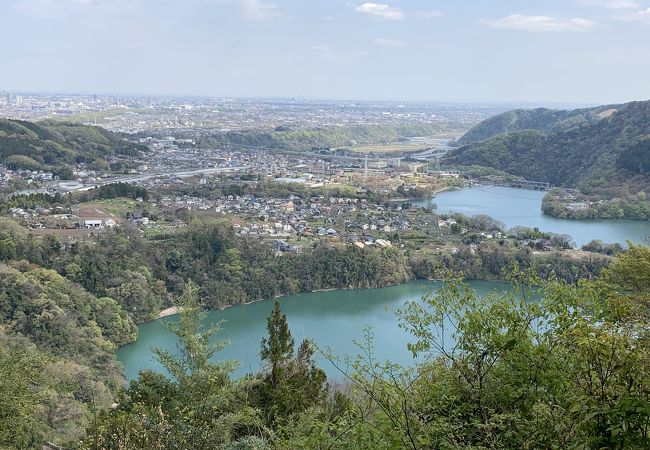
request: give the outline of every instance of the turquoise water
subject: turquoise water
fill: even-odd
[[[404,364],[412,363],[412,358],[406,347],[411,337],[398,326],[398,321],[393,311],[409,300],[416,300],[441,286],[438,282],[414,281],[403,285],[387,288],[321,292],[295,295],[283,298],[281,302],[297,346],[303,338],[311,338],[322,348],[331,348],[334,354],[341,356],[359,354],[354,342],[363,340],[365,328],[372,327],[374,332],[376,357],[380,360],[389,360]],[[441,193],[433,201],[441,212],[460,212],[468,215],[487,214],[502,222],[509,228],[519,225],[538,228],[544,231],[570,234],[579,246],[595,239],[623,244],[628,240],[641,243],[650,232],[650,223],[635,221],[581,221],[558,219],[543,215],[540,208],[543,192],[509,188],[480,186]],[[266,320],[273,307],[273,302],[266,301],[247,305],[235,306],[222,311],[209,312],[208,322],[215,323],[225,320],[220,338],[231,340],[232,344],[218,354],[219,359],[240,361],[235,375],[239,376],[260,370],[259,352],[261,339],[266,333]],[[152,351],[155,347],[172,351],[176,350],[176,339],[165,327],[164,322],[175,318],[168,318],[139,326],[138,341],[117,351],[118,358],[124,365],[127,379],[134,379],[141,369],[164,370],[155,360]],[[479,295],[510,288],[507,284],[479,281],[469,282]],[[341,377],[340,372],[328,361],[319,354],[317,363],[333,378]],[[420,205],[429,204],[424,200]]]
[[[438,212],[447,213],[457,212],[471,216],[479,214],[486,214],[502,222],[509,228],[517,226],[536,227],[543,231],[570,235],[579,247],[595,239],[599,239],[605,242],[625,244],[627,240],[637,243],[642,243],[646,237],[650,235],[650,222],[646,221],[616,220],[578,220],[560,219],[545,215],[541,212],[541,202],[546,192],[495,186],[477,186],[444,192],[439,194],[431,200],[414,202],[415,205],[424,206],[431,203],[436,203]]]
[[[440,287],[440,282],[413,281],[403,285],[379,289],[367,289],[310,293],[289,296],[280,299],[297,346],[303,338],[311,338],[322,348],[329,348],[340,357],[359,354],[354,342],[363,340],[365,328],[370,326],[374,330],[376,357],[382,361],[387,359],[404,364],[412,363],[412,358],[405,345],[412,339],[405,331],[399,328],[394,309],[402,307],[406,301],[419,299],[428,292],[433,292]],[[215,323],[224,320],[223,329],[218,338],[231,340],[232,344],[217,355],[218,359],[238,360],[240,364],[235,374],[239,376],[260,370],[259,354],[261,338],[266,335],[266,320],[274,306],[272,300],[252,304],[236,306],[220,311],[209,311],[208,322]],[[176,338],[166,329],[163,322],[176,319],[172,317],[141,325],[137,342],[119,349],[117,355],[124,366],[127,379],[136,378],[139,370],[148,369],[163,371],[162,367],[155,361],[152,351],[155,347],[172,351],[176,349]],[[474,280],[471,285],[479,295],[485,295],[496,290],[506,290],[510,288],[508,284]],[[333,379],[342,376],[333,365],[319,354],[317,358],[318,363]]]

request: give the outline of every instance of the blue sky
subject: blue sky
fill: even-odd
[[[486,102],[606,103],[650,98],[650,0],[376,0],[372,2],[338,0],[2,0],[0,61],[0,90],[236,96],[301,96],[316,98]]]

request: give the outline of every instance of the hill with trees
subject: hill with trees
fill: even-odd
[[[72,168],[75,164],[84,163],[94,170],[110,170],[109,158],[120,155],[131,156],[137,155],[146,148],[127,140],[119,135],[98,127],[47,120],[37,123],[18,120],[0,119],[0,162],[5,164],[9,169],[21,169],[50,171],[64,179],[72,178]]]
[[[14,261],[8,265],[0,264],[0,387],[0,448],[37,448],[44,442],[68,442],[78,437],[82,429],[87,427],[93,408],[108,408],[113,401],[113,391],[124,382],[123,371],[113,352],[117,347],[133,341],[138,333],[132,318],[110,297],[97,297],[53,271],[27,263]],[[27,397],[38,403],[33,407],[27,407],[22,403]]]
[[[532,130],[547,133],[566,131],[582,125],[596,123],[616,109],[621,107],[613,105],[573,110],[555,110],[544,108],[539,108],[530,110],[520,109],[509,111],[492,117],[483,121],[472,128],[457,141],[457,145],[463,146],[487,140],[500,135],[523,130]]]
[[[434,295],[406,303],[395,318],[411,336],[408,347],[415,359],[410,367],[375,359],[372,329],[366,331],[359,355],[346,360],[345,366],[325,349],[319,349],[340,368],[342,380],[331,384],[313,359],[319,344],[304,340],[297,347],[278,299],[267,321],[267,335],[260,342],[261,371],[236,379],[232,374],[236,362],[213,358],[228,342],[218,341],[219,325],[206,329],[199,290],[188,282],[178,300],[179,318],[166,324],[177,337],[179,354],[154,349],[157,359],[168,370],[166,375],[145,370],[126,387],[117,389],[117,401],[110,407],[96,401],[97,387],[85,386],[73,395],[89,404],[86,427],[76,429],[78,439],[65,444],[65,448],[99,449],[338,449],[519,448],[641,449],[650,446],[650,361],[648,315],[650,249],[632,245],[598,279],[575,285],[540,280],[533,274],[516,274],[513,289],[481,297],[459,281],[450,281]],[[41,448],[52,417],[64,416],[65,408],[56,415],[44,413],[53,405],[64,405],[59,397],[52,397],[51,385],[77,389],[90,378],[68,378],[46,366],[47,354],[14,339],[14,343],[0,347],[0,446],[10,449]],[[49,287],[43,281],[55,281],[55,274],[36,284],[43,294],[39,297],[29,292],[19,299],[61,297],[65,286]],[[20,275],[10,270],[8,287],[20,282]]]
[[[347,127],[339,127],[308,129],[294,129],[279,127],[272,131],[233,131],[222,133],[216,133],[200,138],[197,144],[208,146],[261,147],[269,149],[303,151],[315,149],[326,149],[350,146],[352,142],[360,144],[381,144],[394,143],[406,138],[431,135],[443,131],[445,127],[439,124],[419,124],[417,125],[362,125]]]
[[[619,107],[608,116],[595,121],[586,121],[567,130],[559,131],[522,130],[467,145],[451,152],[445,159],[446,164],[463,165],[476,165],[494,168],[530,180],[548,182],[556,186],[579,189],[586,195],[600,195],[607,198],[624,198],[642,191],[647,192],[650,187],[648,172],[650,165],[650,101],[629,103]]]
[[[32,448],[47,442],[70,449],[83,438],[83,448],[402,448],[403,429],[391,438],[386,418],[375,405],[357,418],[358,407],[382,398],[393,404],[393,393],[408,392],[411,382],[395,371],[395,382],[402,379],[407,385],[370,385],[386,378],[380,372],[384,367],[357,362],[356,387],[330,389],[313,360],[314,346],[293,341],[278,306],[269,320],[269,336],[260,344],[265,371],[236,380],[231,377],[232,365],[207,360],[220,348],[212,346],[214,332],[201,327],[199,307],[215,308],[293,293],[330,288],[380,287],[404,282],[411,278],[441,278],[450,273],[467,278],[497,277],[513,267],[536,270],[542,278],[556,277],[574,283],[597,276],[611,259],[594,254],[581,261],[549,252],[537,257],[531,248],[514,248],[495,241],[471,249],[463,244],[457,256],[410,254],[401,248],[363,249],[347,245],[321,245],[298,254],[277,255],[271,247],[237,237],[228,223],[198,218],[176,233],[147,236],[129,225],[104,233],[91,241],[62,245],[52,236],[39,238],[9,219],[0,219],[0,410],[0,448]],[[156,318],[160,310],[174,304],[185,308],[175,331],[188,358],[162,353],[157,354],[171,376],[145,372],[125,390],[121,389],[122,375],[113,350],[135,339],[135,324]],[[439,431],[423,418],[431,410],[442,420],[446,406],[440,397],[430,404],[422,396],[403,398],[418,430],[417,449]],[[497,397],[467,423],[459,414],[440,426],[460,429],[451,439],[458,439],[492,408],[500,413],[514,414],[513,421],[532,424],[532,413],[507,406],[517,399]],[[522,341],[509,364],[527,367],[529,341]],[[466,385],[457,387],[469,407],[483,394]],[[443,369],[435,364],[422,372],[422,391],[438,392],[438,386],[427,382],[429,370]],[[567,360],[552,360],[544,379],[565,363],[586,363],[587,359]],[[523,323],[502,303],[493,311],[514,319],[513,328]],[[515,234],[533,239],[545,237],[537,230],[518,229]],[[455,217],[460,227],[489,219]],[[635,421],[628,434],[636,438],[641,433]],[[607,387],[617,396],[621,388],[617,381]],[[562,398],[562,407],[573,408],[572,398]],[[471,435],[478,448],[486,437]],[[584,429],[574,439],[585,439],[590,430]],[[522,372],[504,380],[514,384]],[[495,336],[493,332],[478,331],[477,336]],[[546,401],[537,397],[526,397],[526,402]],[[507,367],[499,367],[499,374],[508,372]],[[390,416],[398,413],[388,404]],[[494,322],[496,332],[505,328]],[[547,439],[557,438],[549,429]],[[354,435],[363,440],[355,446]],[[520,427],[522,435],[532,430]],[[456,377],[444,371],[436,374]],[[543,358],[530,363],[542,364]]]

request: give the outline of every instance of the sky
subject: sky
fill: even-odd
[[[650,0],[373,0],[131,0],[2,0],[0,19],[0,91],[256,97],[302,97],[322,99],[340,99],[507,103],[516,102],[600,104],[650,99]]]

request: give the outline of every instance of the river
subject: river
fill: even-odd
[[[442,192],[431,200],[414,201],[413,205],[424,206],[434,202],[437,206],[437,211],[443,213],[459,212],[470,216],[481,214],[485,214],[504,223],[509,228],[517,226],[536,227],[543,231],[570,235],[579,247],[596,238],[608,243],[618,243],[625,245],[627,240],[637,243],[644,243],[644,238],[650,234],[650,221],[618,220],[581,220],[559,219],[543,214],[541,210],[541,202],[546,192],[497,186],[477,186]]]
[[[384,288],[318,292],[294,295],[282,298],[281,302],[297,347],[303,338],[311,338],[322,348],[330,347],[340,357],[359,354],[354,342],[364,338],[364,329],[369,326],[374,329],[376,357],[381,361],[389,360],[409,365],[413,360],[405,345],[412,340],[408,334],[400,328],[394,310],[403,306],[405,302],[420,299],[426,292],[433,292],[440,287],[440,282],[424,281],[413,281],[402,285]],[[216,356],[220,359],[239,361],[240,365],[234,375],[239,376],[258,371],[260,367],[259,353],[261,340],[266,334],[266,320],[274,306],[272,300],[245,305],[234,306],[221,311],[209,311],[208,322],[213,324],[223,320],[222,330],[218,337],[233,342]],[[117,350],[118,359],[124,364],[127,381],[136,378],[139,370],[148,369],[164,371],[153,356],[152,347],[176,352],[176,338],[166,329],[164,322],[177,319],[170,317],[139,326],[139,336],[136,342]],[[470,285],[480,295],[486,295],[491,292],[510,289],[510,284],[482,281],[471,281]],[[317,358],[318,365],[334,379],[341,378],[340,372],[319,354]]]

